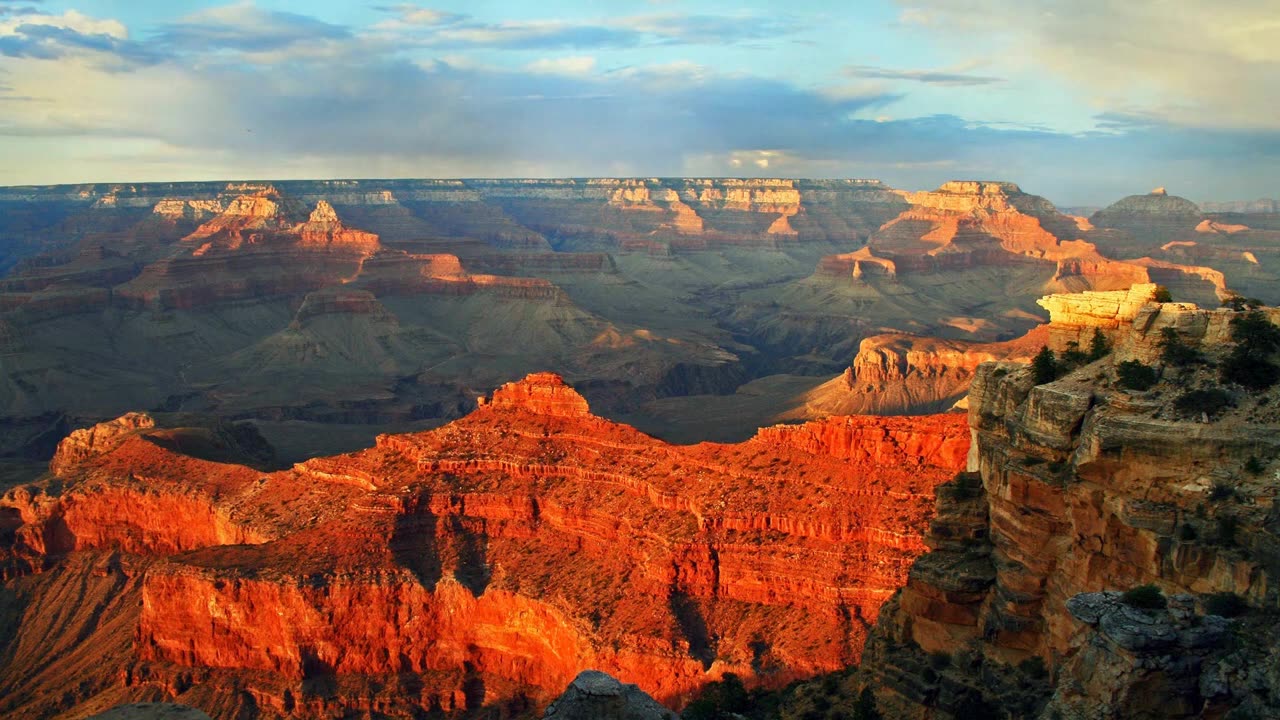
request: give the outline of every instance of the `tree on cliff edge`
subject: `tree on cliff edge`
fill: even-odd
[[[1111,350],[1111,346],[1107,339],[1100,329],[1095,327],[1093,335],[1091,339],[1088,360],[1091,362],[1096,361],[1106,356]]]
[[[1058,366],[1054,353],[1046,346],[1042,346],[1040,351],[1033,360],[1032,365],[1034,378],[1037,385],[1045,384],[1051,382],[1057,378]]]

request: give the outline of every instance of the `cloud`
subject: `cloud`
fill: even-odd
[[[465,15],[426,8],[410,4],[401,4],[390,6],[375,6],[375,10],[397,16],[397,21],[406,25],[435,26],[453,24],[465,20]]]
[[[260,9],[250,2],[242,2],[237,4],[206,9],[186,16],[178,21],[164,25],[155,40],[160,45],[174,51],[190,52],[226,50],[249,52],[269,52],[300,44],[306,44],[329,40],[347,40],[354,36],[349,28],[324,22],[308,16],[293,13]]]
[[[705,40],[727,22],[738,39],[757,40],[788,29],[788,21],[655,15],[604,20],[490,23],[413,6],[386,6],[387,18],[373,27],[346,27],[241,3],[189,15],[138,41],[120,24],[79,15],[0,16],[0,43],[18,43],[0,60],[4,112],[0,112],[0,156],[27,159],[0,164],[0,183],[286,177],[683,175],[878,176],[899,187],[931,187],[953,177],[1005,177],[1057,201],[1095,205],[1160,184],[1194,198],[1254,197],[1274,187],[1280,160],[1280,129],[1204,127],[1172,118],[1159,107],[1099,106],[1095,131],[1072,136],[1030,123],[983,122],[945,114],[911,118],[902,113],[904,92],[986,78],[972,64],[920,70],[857,65],[835,90],[785,76],[761,78],[701,57],[698,63],[679,59],[683,52],[655,53],[656,62],[600,67],[606,54],[555,51],[587,41],[677,47]],[[470,52],[482,48],[550,50],[500,63],[492,53]],[[104,58],[149,57],[148,61],[109,63]],[[601,28],[617,35],[593,36]]]
[[[548,74],[583,75],[589,73],[595,69],[597,62],[596,58],[591,56],[570,56],[572,57],[549,58],[543,58],[535,61],[525,66],[529,72],[540,74]]]
[[[929,19],[916,24],[925,32],[934,34],[938,43],[954,46],[981,45],[983,54],[1000,53],[1008,66],[1034,69],[1068,82],[1101,112],[1152,113],[1178,124],[1207,127],[1266,127],[1280,129],[1280,113],[1275,113],[1275,98],[1280,96],[1280,27],[1275,0],[1128,0],[1119,3],[1108,0],[899,0],[904,18]]]
[[[126,26],[115,20],[97,19],[72,10],[56,15],[43,14],[24,7],[23,11],[5,16],[0,13],[0,55],[51,60],[73,55],[96,55],[109,65],[119,68],[119,63],[155,62],[159,56],[141,44],[131,41]]]
[[[420,47],[457,49],[464,48],[493,48],[515,50],[630,48],[669,45],[719,45],[771,39],[796,32],[799,27],[789,19],[748,15],[696,15],[669,13],[571,21],[561,20],[532,20],[489,22],[469,16],[406,4],[375,7],[394,18],[374,26],[375,30],[396,35],[403,42]]]
[[[1004,78],[992,76],[976,75],[961,71],[945,70],[894,69],[868,65],[854,65],[844,68],[845,75],[857,78],[910,81],[933,85],[954,86],[974,86],[987,85],[1004,82]]]

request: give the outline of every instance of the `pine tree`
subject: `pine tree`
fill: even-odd
[[[1054,353],[1046,346],[1042,346],[1040,351],[1033,360],[1032,366],[1035,382],[1039,385],[1051,382],[1057,378],[1058,366]]]
[[[1099,328],[1095,328],[1090,344],[1090,348],[1088,357],[1090,362],[1096,361],[1106,356],[1111,350],[1110,344]]]

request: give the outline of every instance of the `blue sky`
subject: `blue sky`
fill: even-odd
[[[1101,204],[1160,184],[1197,201],[1280,196],[1280,19],[1273,0],[1128,0],[871,0],[767,2],[696,2],[679,0],[499,2],[299,1],[0,0],[0,184],[250,178],[661,175],[878,177],[898,187],[925,188],[951,178],[1007,178],[1063,204]]]

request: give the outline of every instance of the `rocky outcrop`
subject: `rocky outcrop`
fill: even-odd
[[[1157,286],[1151,283],[1134,285],[1123,291],[1086,292],[1048,295],[1036,302],[1050,313],[1049,336],[1049,347],[1058,352],[1066,350],[1071,342],[1081,348],[1088,348],[1095,330],[1101,330],[1113,343],[1127,339],[1135,319],[1144,307],[1154,302]]]
[[[1161,187],[1148,194],[1129,196],[1093,214],[1089,220],[1099,231],[1092,239],[1109,254],[1120,258],[1136,257],[1152,254],[1159,246],[1171,240],[1195,239],[1197,227],[1203,218],[1200,208],[1187,199],[1170,195]]]
[[[585,417],[589,415],[589,408],[585,399],[564,382],[562,378],[553,373],[537,373],[528,376],[520,381],[506,384],[494,391],[490,399],[481,403],[482,406],[489,405],[497,409],[520,409],[543,415],[558,417]]]
[[[864,655],[864,664],[894,717],[959,717],[976,703],[1019,708],[1020,717],[1066,717],[1216,717],[1235,705],[1273,709],[1244,683],[1221,683],[1262,651],[1224,643],[1220,619],[1195,619],[1192,605],[1222,593],[1252,607],[1273,607],[1279,545],[1268,510],[1253,503],[1274,493],[1268,459],[1280,452],[1275,426],[1264,410],[1275,398],[1236,398],[1241,407],[1213,418],[1175,413],[1171,406],[1182,391],[1173,381],[1145,394],[1114,386],[1112,365],[1131,356],[1150,361],[1150,335],[1155,327],[1175,327],[1212,358],[1222,355],[1231,311],[1139,302],[1143,298],[1119,293],[1050,300],[1056,318],[1113,329],[1116,352],[1053,383],[1036,386],[1025,366],[997,362],[979,366],[969,394],[969,422],[973,434],[967,475],[939,490],[937,511],[926,542],[932,550],[915,563],[902,593],[885,607]],[[1124,590],[1154,584],[1170,598],[1170,610],[1146,613],[1116,602],[1115,595],[1080,595]],[[950,656],[948,667],[921,681],[919,670],[930,665],[930,654]]]
[[[802,407],[805,414],[845,414],[912,415],[947,411],[965,398],[977,367],[984,362],[1011,360],[1029,360],[1048,339],[1048,328],[1040,327],[1015,340],[995,343],[979,343],[897,334],[878,335],[863,340],[851,366],[840,376],[806,393]]]
[[[140,430],[155,428],[155,419],[144,413],[129,413],[117,419],[74,431],[60,443],[51,462],[50,470],[55,473],[63,472],[95,456],[111,451],[126,438]]]
[[[1226,308],[1203,309],[1191,303],[1156,303],[1153,299],[1157,286],[1150,284],[1135,285],[1127,291],[1057,294],[1041,298],[1037,303],[1050,312],[1051,320],[1048,329],[1048,347],[1059,352],[1067,350],[1072,342],[1082,349],[1088,348],[1095,330],[1101,331],[1110,341],[1119,360],[1137,360],[1149,364],[1159,363],[1164,329],[1171,328],[1186,342],[1194,346],[1220,348],[1230,341],[1230,322],[1238,314]],[[1273,320],[1280,320],[1280,309],[1263,307],[1262,312]]]
[[[1222,653],[1231,632],[1230,621],[1224,617],[1198,614],[1194,596],[1178,594],[1168,599],[1166,608],[1136,608],[1124,602],[1119,592],[1082,593],[1068,600],[1066,609],[1073,619],[1085,626],[1087,639],[1062,673],[1064,679],[1044,712],[1049,716],[1058,713],[1065,718],[1124,718],[1158,714],[1163,717],[1200,717],[1204,702],[1201,691],[1201,674],[1211,656]]]
[[[955,415],[919,419],[847,418],[764,430],[745,444],[673,446],[592,415],[582,397],[553,374],[536,374],[498,389],[468,417],[430,432],[379,436],[375,447],[350,455],[312,459],[275,473],[191,456],[173,434],[130,418],[69,440],[48,483],[11,490],[0,503],[0,535],[11,567],[45,570],[50,583],[80,555],[113,552],[150,562],[140,577],[133,654],[58,672],[59,682],[105,683],[118,698],[203,698],[197,707],[238,707],[246,696],[266,716],[322,717],[362,710],[385,683],[412,676],[418,690],[380,695],[379,713],[405,717],[434,708],[541,707],[586,668],[601,668],[676,708],[705,684],[733,671],[752,684],[774,686],[857,661],[868,626],[918,553],[935,486],[954,473],[968,453],[963,418]]]
[[[621,683],[607,674],[587,669],[579,674],[570,684],[563,694],[550,705],[544,714],[544,718],[559,720],[676,720],[676,714],[658,703],[634,685]]]

